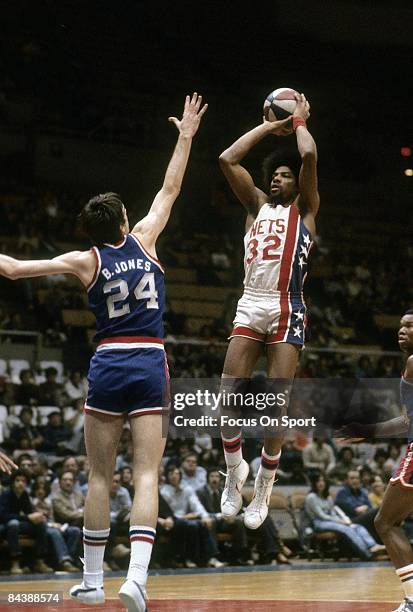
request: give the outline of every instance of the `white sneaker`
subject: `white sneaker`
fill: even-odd
[[[249,474],[249,465],[243,458],[240,463],[233,467],[227,468],[225,484],[221,499],[221,512],[226,517],[233,517],[237,515],[242,506],[242,500],[241,491]]]
[[[121,587],[118,594],[121,601],[126,606],[127,612],[147,612],[147,598],[145,588],[133,580],[127,580]]]
[[[253,497],[244,514],[244,525],[250,529],[256,529],[262,525],[268,514],[268,509],[275,476],[275,474],[270,478],[266,478],[265,476],[259,475],[256,477]]]
[[[413,610],[413,601],[408,600],[410,599],[405,598],[404,600],[397,609],[392,612],[412,612]]]
[[[86,587],[83,581],[82,583],[74,586],[70,588],[69,594],[71,599],[88,605],[97,605],[101,604],[105,602],[105,596],[104,592],[103,587]]]

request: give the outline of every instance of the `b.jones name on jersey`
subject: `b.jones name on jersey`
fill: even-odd
[[[112,272],[106,267],[101,270],[102,275],[108,280],[112,278],[115,274],[119,274],[123,272],[127,272],[129,270],[144,270],[148,273],[151,269],[151,262],[140,259],[127,259],[129,260],[119,262],[115,262],[114,271]]]

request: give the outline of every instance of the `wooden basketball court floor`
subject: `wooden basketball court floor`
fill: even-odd
[[[264,612],[276,610],[281,612],[349,612],[354,610],[362,612],[389,612],[397,608],[402,598],[400,583],[390,565],[381,563],[313,564],[297,564],[293,567],[226,568],[222,570],[199,570],[195,572],[179,570],[149,576],[147,588],[150,599],[148,612],[251,612]],[[122,581],[122,577],[118,575],[105,579],[106,603],[98,606],[87,606],[71,601],[67,594],[70,587],[80,581],[74,574],[47,579],[31,577],[11,579],[7,576],[0,580],[0,612],[39,610],[41,612],[76,612],[90,610],[100,612],[112,610],[118,611],[125,610],[116,595]],[[63,592],[64,598],[60,604],[5,604],[8,593],[33,593],[37,592]]]

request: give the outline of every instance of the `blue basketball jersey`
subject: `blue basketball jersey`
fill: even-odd
[[[88,297],[89,305],[96,318],[97,332],[93,340],[98,341],[104,338],[139,336],[151,338],[163,338],[163,314],[165,302],[164,274],[161,265],[155,258],[148,254],[135,236],[128,233],[120,243],[113,245],[105,244],[102,248],[92,247],[97,260],[94,279],[88,289]]]
[[[406,410],[410,423],[408,433],[408,439],[409,445],[413,440],[413,384],[406,381],[402,375],[400,386],[400,394],[402,407]]]

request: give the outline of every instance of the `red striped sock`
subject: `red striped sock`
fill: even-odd
[[[131,525],[129,531],[131,547],[131,554],[129,567],[127,577],[128,580],[135,580],[140,586],[145,586],[147,578],[148,568],[149,564],[156,532],[153,527],[142,525]]]
[[[276,455],[271,455],[267,454],[263,447],[261,455],[261,464],[259,469],[259,473],[260,473],[267,478],[271,478],[275,473],[278,467],[281,455],[281,451]]]
[[[241,462],[242,458],[242,450],[241,431],[238,435],[232,438],[225,438],[222,436],[223,447],[224,451],[225,459],[227,467],[233,467],[237,465]]]

